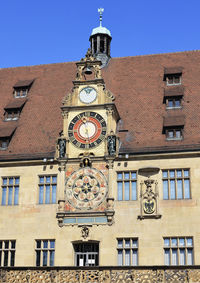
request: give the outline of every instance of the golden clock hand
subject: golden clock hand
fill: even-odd
[[[87,138],[90,144],[90,140],[88,127],[88,123],[86,120],[85,122],[84,126],[85,124],[85,129],[86,131],[85,132],[87,136]]]

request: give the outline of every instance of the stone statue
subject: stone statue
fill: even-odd
[[[116,136],[112,135],[110,135],[110,137],[109,135],[107,139],[108,151],[109,155],[115,155],[116,151]]]
[[[66,139],[62,137],[62,134],[61,135],[60,134],[61,138],[58,139],[59,155],[59,158],[64,158],[65,157],[66,149]]]

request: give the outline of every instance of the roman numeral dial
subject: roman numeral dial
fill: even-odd
[[[106,133],[106,123],[103,117],[99,114],[95,112],[94,112],[86,111],[88,112],[83,112],[74,117],[70,123],[68,129],[68,134],[70,142],[75,146],[79,148],[85,149],[89,149],[97,146],[102,142],[105,137]]]

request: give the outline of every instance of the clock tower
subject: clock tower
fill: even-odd
[[[77,71],[72,90],[64,99],[61,107],[63,120],[63,129],[58,139],[57,154],[57,159],[60,165],[60,169],[63,180],[63,188],[60,189],[59,204],[57,215],[59,226],[68,225],[90,224],[94,225],[107,224],[112,225],[114,218],[114,201],[112,189],[113,162],[118,154],[118,138],[116,135],[116,129],[119,116],[117,109],[114,102],[114,96],[110,91],[106,89],[105,83],[102,77],[101,70],[102,63],[94,57],[89,48],[86,56],[77,63]]]

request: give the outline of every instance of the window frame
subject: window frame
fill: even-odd
[[[116,172],[117,186],[117,201],[121,202],[122,201],[137,201],[138,199],[138,174],[137,170],[124,170],[122,171],[118,171]],[[126,188],[125,183],[129,183],[128,189],[129,191],[129,197],[130,198],[126,199]],[[122,199],[119,199],[119,183],[122,183],[122,188],[121,186],[122,194]],[[133,189],[132,184],[135,183],[135,192],[136,196],[134,199],[133,194]],[[122,174],[122,179],[118,178],[119,174]],[[125,178],[125,174],[129,174],[129,178]],[[137,177],[133,178],[131,177],[133,173]]]
[[[178,168],[174,169],[162,169],[162,177],[163,195],[163,200],[188,200],[192,199],[191,184],[191,175],[190,168]],[[179,191],[178,185],[178,181],[181,180],[182,182],[182,192],[181,190],[182,198],[178,197],[178,189]],[[186,193],[185,184],[185,180],[188,180],[189,188],[189,198],[185,198]],[[175,198],[172,198],[171,195],[172,188],[171,187],[171,181],[174,181],[174,184]],[[167,197],[165,197],[164,188],[164,181],[167,181]],[[170,177],[170,172],[174,171],[174,177]],[[180,171],[181,171],[182,177],[178,176],[177,172]],[[163,172],[167,172],[167,177],[163,177]],[[188,171],[188,176],[185,176],[185,172],[183,171]]]
[[[117,266],[138,266],[139,264],[139,238],[137,237],[119,237],[115,240],[117,240]],[[136,251],[136,264],[133,264],[133,251]],[[120,264],[119,251],[121,251],[122,259],[122,264]],[[130,240],[130,245],[128,246],[126,246],[126,241]],[[133,245],[133,241],[137,241],[137,246],[135,246]],[[122,241],[122,246],[119,246],[119,241]],[[129,263],[130,264],[126,264],[126,261],[128,257]],[[129,251],[129,256],[127,253],[126,255],[126,251]],[[127,255],[127,257],[125,256]]]
[[[167,110],[176,109],[181,109],[182,107],[182,96],[172,96],[170,97],[166,97],[165,100],[166,108]],[[177,100],[178,101],[180,102],[180,106],[176,106],[175,104]],[[169,106],[169,101],[172,101],[173,106]]]
[[[164,245],[163,249],[164,253],[164,264],[166,266],[186,266],[195,265],[194,260],[194,240],[193,236],[175,236],[169,237],[165,236],[167,237],[163,237]],[[189,259],[188,258],[188,251],[191,250],[192,250],[192,264],[188,264]],[[177,251],[176,258],[177,264],[174,264],[172,263],[173,259],[173,249],[175,252],[175,250]],[[183,264],[180,263],[181,260],[180,251],[183,251],[184,249],[184,259],[185,263]],[[166,260],[165,253],[168,249],[169,253],[169,265],[165,260]],[[192,245],[187,245],[187,241],[188,239],[192,239]],[[184,245],[180,245],[180,239],[184,239]],[[165,245],[165,240],[169,240],[169,245]],[[177,244],[174,244],[173,246],[172,240],[176,240]]]
[[[14,175],[16,176],[2,176],[1,179],[1,201],[0,206],[18,206],[19,204],[19,198],[20,180],[20,176]],[[9,180],[10,179],[11,179],[15,180],[12,185]],[[6,185],[5,183],[4,183],[3,179],[7,179]],[[18,178],[18,184],[16,181]],[[11,196],[11,201],[10,198],[10,194]]]
[[[181,85],[182,83],[182,73],[178,73],[174,74],[167,74],[165,75],[166,85],[169,86]],[[179,81],[177,84],[175,81],[178,77]],[[168,82],[170,81],[170,77],[171,77],[172,83]]]
[[[55,254],[56,240],[54,239],[35,239],[35,263],[37,267],[41,266],[46,267],[51,266],[49,267],[55,266]],[[51,264],[51,252],[53,252],[53,264]],[[53,248],[51,248],[51,242],[55,243]],[[44,264],[45,257],[44,252],[46,253],[46,264]],[[47,247],[44,247],[44,243],[47,242]],[[37,243],[40,242],[40,247],[37,246]],[[39,260],[39,265],[38,262],[38,258]]]
[[[8,146],[9,146],[10,138],[6,137],[2,137],[1,139],[0,137],[0,150],[7,150]],[[2,146],[4,144],[7,146]]]
[[[165,129],[165,134],[167,142],[168,141],[179,141],[183,140],[183,128],[181,127],[169,127]],[[169,133],[171,132],[173,133],[173,137],[169,137]],[[180,132],[180,137],[176,137],[177,132]]]
[[[3,239],[5,240],[0,240],[0,267],[9,267],[7,266],[13,267],[15,266],[15,262],[16,246],[16,240],[12,239],[6,240],[8,239]],[[5,263],[5,257],[7,251],[7,259]],[[12,242],[14,242],[14,249],[12,246]],[[6,242],[8,242],[8,247],[6,247]],[[12,253],[14,252],[14,258],[12,254]]]
[[[57,188],[58,188],[57,184],[58,178],[57,174],[48,174],[44,175],[40,174],[39,176],[38,174],[38,204],[41,205],[56,204],[57,202]],[[51,182],[40,182],[41,178],[43,178],[46,180],[47,177],[50,177],[50,181]],[[55,193],[55,200],[53,200],[53,186],[56,186]],[[52,182],[51,181],[53,181],[53,177],[56,177],[56,182]],[[47,186],[49,186],[49,193],[47,190]],[[43,185],[43,194],[41,188]],[[49,199],[49,201],[46,200]],[[41,197],[42,195],[42,199]]]
[[[23,98],[28,96],[29,88],[30,87],[21,87],[17,88],[14,88],[14,97],[17,98]]]
[[[21,112],[19,108],[14,108],[16,109],[9,109],[5,110],[4,115],[4,121],[15,121],[19,119],[20,115]],[[15,113],[16,112],[18,113]]]

